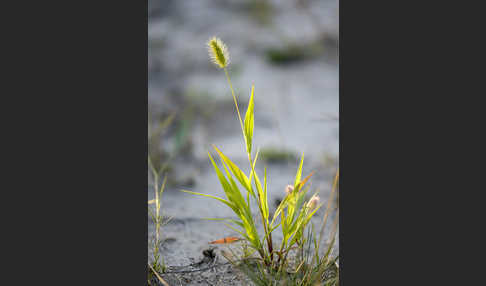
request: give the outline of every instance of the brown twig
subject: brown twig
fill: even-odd
[[[149,262],[148,265],[152,271],[163,285],[166,286],[171,286],[156,272],[150,264]]]

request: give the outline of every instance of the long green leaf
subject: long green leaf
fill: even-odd
[[[261,182],[257,174],[253,168],[253,175],[254,179],[258,194],[259,202],[260,207],[261,205],[263,215],[266,221],[268,220],[268,204],[265,198],[264,190],[263,190]]]
[[[252,145],[252,141],[254,125],[254,87],[252,84],[251,94],[250,98],[249,103],[245,117],[244,124],[246,145],[248,154],[251,154]]]
[[[284,210],[288,203],[289,199],[290,196],[288,194],[281,202],[277,208],[274,214],[273,218],[271,222],[271,225],[273,225],[275,221],[278,217],[280,213]]]
[[[233,202],[240,211],[241,214],[248,217],[251,217],[251,214],[248,205],[246,204],[244,199],[235,182],[231,176],[230,171],[229,173],[228,169],[223,160],[221,160],[221,162],[225,170],[230,184],[229,185],[231,189],[232,199],[233,197]]]
[[[233,223],[241,227],[242,228],[244,228],[243,223],[234,219],[224,218],[201,218],[205,220],[219,221],[223,221],[223,222],[225,221]]]
[[[208,153],[210,159],[213,165],[215,172],[216,172],[220,182],[227,197],[230,202],[236,207],[237,203],[235,202],[238,201],[237,195],[232,188],[230,184],[225,177],[217,165],[214,161],[211,155]],[[233,208],[233,209],[236,214],[240,213],[238,208]]]
[[[264,167],[264,196],[263,200],[264,202],[264,211],[265,219],[268,225],[268,223],[269,211],[267,195],[267,178],[266,167]]]
[[[232,202],[234,203],[237,210],[234,210],[235,214],[237,214],[241,220],[244,228],[249,237],[258,237],[258,233],[255,226],[251,212],[248,206],[245,202],[243,197],[231,176],[226,165],[222,160],[222,164],[228,176],[229,183],[231,196],[232,198]]]
[[[297,172],[294,184],[294,191],[296,192],[299,190],[295,188],[297,188],[301,178],[302,170],[304,158],[304,154],[303,152],[301,160],[300,165]]]
[[[251,183],[247,176],[242,172],[240,168],[235,164],[226,156],[215,146],[213,144],[213,147],[217,152],[222,159],[229,167],[234,176],[235,176],[242,186],[250,192],[251,192],[254,197],[253,191],[251,188]]]
[[[230,207],[230,208],[234,210],[234,208],[233,204],[224,199],[223,199],[219,197],[206,194],[199,193],[186,190],[180,190],[183,192],[195,195],[197,195],[212,198],[217,200],[225,204]]]

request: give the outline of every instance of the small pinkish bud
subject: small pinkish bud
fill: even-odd
[[[320,200],[319,196],[317,195],[313,195],[309,201],[307,205],[307,207],[311,210],[312,210],[316,207]]]
[[[292,185],[287,185],[286,189],[285,190],[285,191],[287,195],[291,193],[294,189]]]

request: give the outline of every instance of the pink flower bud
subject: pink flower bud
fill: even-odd
[[[307,207],[311,210],[312,210],[316,207],[320,200],[319,196],[316,194],[317,195],[313,195],[309,201],[307,205]]]
[[[287,185],[286,189],[285,190],[285,191],[287,195],[291,193],[294,189],[292,185]]]

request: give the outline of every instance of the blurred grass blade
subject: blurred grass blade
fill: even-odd
[[[327,223],[328,216],[330,211],[331,211],[331,205],[334,197],[333,196],[336,191],[339,178],[339,167],[338,169],[335,176],[332,188],[331,193],[329,197],[327,205],[323,219],[323,222],[319,236],[319,244],[318,242],[319,248],[322,241],[322,239],[324,235],[324,230]]]
[[[170,114],[164,121],[160,122],[156,129],[150,132],[149,136],[149,140],[153,137],[160,135],[172,122],[176,114],[174,112]]]

